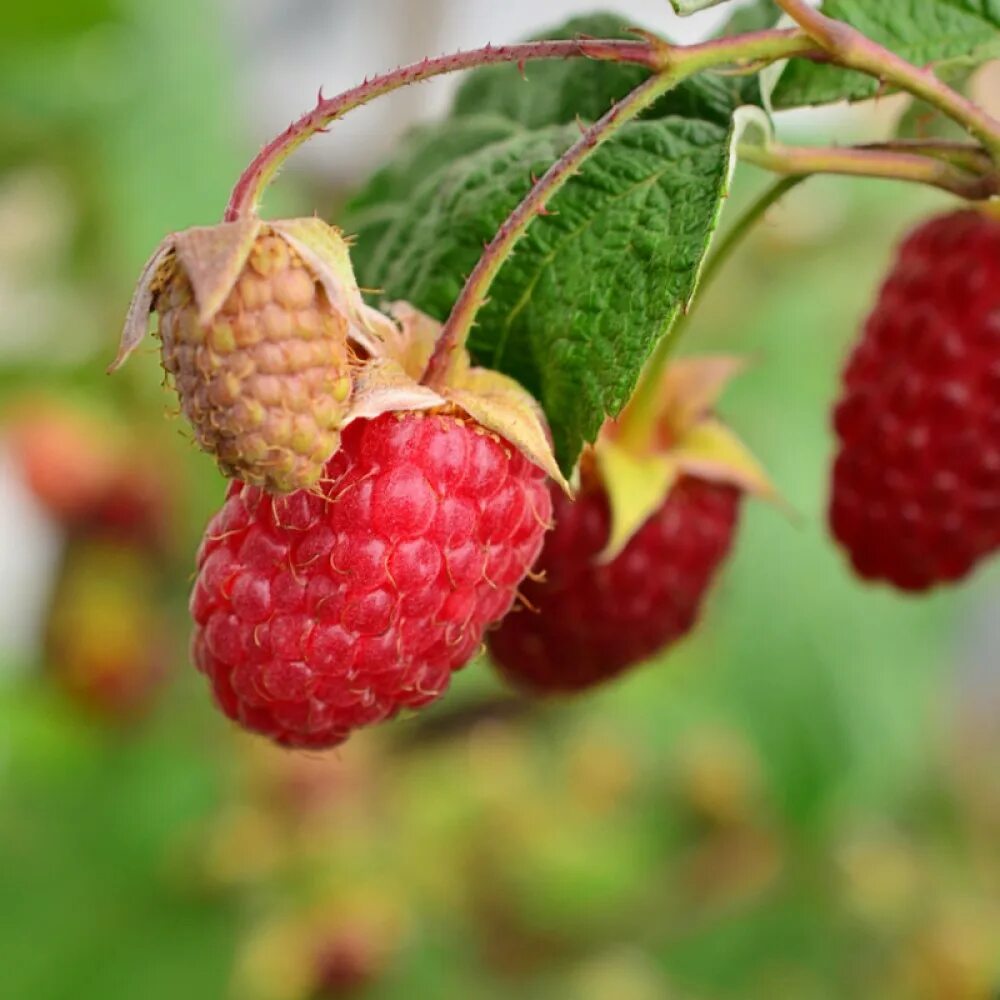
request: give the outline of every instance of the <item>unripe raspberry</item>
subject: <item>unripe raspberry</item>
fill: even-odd
[[[102,539],[76,539],[69,546],[58,579],[44,633],[47,667],[51,678],[73,703],[86,712],[114,725],[135,722],[152,708],[168,674],[171,651],[170,629],[161,611],[157,560],[141,550]]]
[[[191,423],[201,447],[215,455],[224,474],[283,492],[312,485],[339,442],[339,428],[351,390],[346,317],[331,306],[322,288],[292,248],[267,229],[256,238],[245,267],[219,312],[207,323],[200,322],[190,282],[176,255],[165,260],[157,276],[153,303],[158,315],[164,367],[173,377],[182,410]]]
[[[364,309],[351,271],[345,242],[338,232],[318,220],[265,223],[255,219],[184,231],[167,240],[150,262],[128,319],[118,364],[141,338],[150,307],[158,314],[163,364],[177,391],[181,409],[193,427],[199,446],[215,456],[223,473],[280,494],[314,485],[339,443],[339,431],[351,400],[353,353],[349,345]]]

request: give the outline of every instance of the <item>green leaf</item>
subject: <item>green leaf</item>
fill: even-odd
[[[594,438],[606,415],[615,415],[629,398],[648,354],[692,296],[698,271],[718,216],[727,185],[732,128],[708,121],[672,117],[633,123],[591,157],[573,180],[552,200],[552,215],[536,220],[498,276],[469,345],[477,362],[514,377],[540,400],[548,416],[562,469],[571,469],[584,442]],[[486,243],[530,188],[532,174],[541,174],[580,134],[576,124],[549,127],[516,135],[459,159],[418,186],[367,262],[357,262],[364,282],[381,286],[389,297],[405,298],[433,316],[444,319]]]
[[[413,130],[403,139],[393,160],[371,177],[364,189],[349,201],[340,221],[343,229],[356,237],[351,256],[363,285],[368,283],[366,263],[371,260],[381,239],[404,210],[409,197],[422,182],[440,169],[496,141],[508,138],[521,130],[516,122],[491,114],[484,114],[419,127]]]
[[[650,75],[648,69],[623,63],[570,59],[537,62],[522,69],[510,64],[485,67],[472,72],[456,95],[452,116],[489,113],[500,115],[531,129],[578,120],[593,122]],[[760,104],[757,77],[736,77],[704,72],[673,89],[644,114],[645,119],[677,115],[727,123],[736,107],[749,103]],[[618,14],[601,13],[573,19],[541,34],[539,38],[571,38],[576,37],[635,38]]]
[[[874,40],[891,49],[918,66],[930,66],[941,76],[952,79],[1000,54],[1000,0],[828,0],[823,6],[824,13],[852,25]],[[775,109],[870,98],[878,92],[878,83],[872,78],[836,67],[798,60],[789,63],[774,89],[772,100]]]

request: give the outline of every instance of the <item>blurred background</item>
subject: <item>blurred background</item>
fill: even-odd
[[[825,477],[832,447],[827,419],[840,365],[900,234],[947,199],[896,185],[814,179],[773,210],[699,308],[684,351],[737,350],[758,361],[723,401],[724,414],[754,448],[800,517],[749,504],[737,545],[700,631],[675,651],[603,690],[569,702],[527,706],[508,697],[482,661],[457,676],[451,695],[429,712],[359,736],[328,756],[283,753],[238,734],[212,709],[204,684],[188,663],[186,602],[194,549],[225,484],[189,441],[150,347],[112,379],[105,376],[134,279],[148,253],[167,231],[218,220],[235,177],[260,144],[313,102],[383,68],[458,47],[511,40],[591,9],[573,0],[376,0],[54,0],[6,7],[0,32],[0,889],[0,996],[36,1000],[200,997],[281,1000],[344,996],[614,1000],[744,998],[990,998],[1000,980],[1000,565],[950,593],[910,600],[856,584],[824,533]],[[295,158],[267,200],[268,215],[335,214],[408,127],[447,108],[450,82],[419,86],[355,114]],[[903,109],[892,99],[862,110],[795,114],[780,127],[801,140],[879,134]],[[716,30],[717,13],[678,22],[662,0],[608,0],[606,7],[687,41]],[[732,201],[742,203],[768,180],[751,169],[738,173]],[[980,97],[1000,92],[983,77]]]

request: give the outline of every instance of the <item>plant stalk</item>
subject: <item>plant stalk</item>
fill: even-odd
[[[864,148],[820,148],[788,146],[778,143],[759,145],[746,143],[739,146],[739,156],[744,161],[777,173],[801,176],[820,173],[899,180],[927,184],[969,200],[982,200],[999,192],[1000,177],[995,169],[984,173],[976,173],[948,161],[906,149],[868,146]]]
[[[241,175],[233,190],[223,218],[228,221],[255,214],[263,193],[289,155],[310,138],[349,112],[399,88],[450,73],[482,66],[504,63],[524,64],[530,61],[575,58],[587,58],[634,63],[658,69],[659,57],[651,43],[638,41],[570,39],[485,47],[424,60],[366,80],[361,84],[332,98],[320,97],[315,107],[294,122],[261,150]]]
[[[963,127],[989,151],[995,163],[1000,167],[1000,122],[939,79],[931,70],[917,67],[890,50],[878,44],[850,25],[826,16],[802,0],[776,0],[777,4],[811,37],[830,55],[831,61],[841,66],[863,72],[887,84],[904,90],[934,106]]]

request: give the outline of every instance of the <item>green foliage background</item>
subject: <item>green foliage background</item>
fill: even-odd
[[[995,715],[973,725],[1000,685],[997,649],[976,641],[972,625],[996,608],[997,568],[954,592],[915,602],[856,585],[824,534],[824,478],[831,447],[827,418],[839,364],[898,236],[911,222],[947,202],[929,194],[866,183],[814,182],[771,215],[700,308],[683,350],[739,350],[759,362],[727,395],[723,412],[755,450],[800,516],[797,522],[749,503],[736,550],[697,637],[618,684],[567,704],[496,709],[501,690],[485,663],[472,664],[432,713],[357,738],[329,763],[332,806],[307,820],[262,807],[245,785],[257,757],[216,715],[185,655],[187,570],[174,572],[171,604],[176,672],[149,722],[121,733],[90,721],[52,689],[45,663],[5,663],[0,672],[0,994],[37,1000],[250,996],[232,980],[259,927],[320,905],[349,915],[372,898],[405,915],[370,996],[652,998],[977,998],[1000,979],[1000,746]],[[16,9],[4,23],[0,55],[0,186],[34,171],[68,195],[73,227],[41,274],[52,292],[83,291],[88,308],[74,324],[25,332],[29,343],[0,357],[2,402],[40,387],[137,421],[157,421],[168,404],[153,356],[140,357],[110,383],[103,374],[133,277],[162,232],[214,219],[251,148],[231,114],[236,87],[211,6],[188,0],[162,4],[79,0]],[[223,488],[210,463],[178,438],[161,446],[184,465],[176,550],[189,555]],[[502,141],[511,126],[480,117],[468,129]],[[748,199],[762,179],[751,171],[737,177],[733,201]],[[310,197],[290,170],[281,187],[301,203]]]

